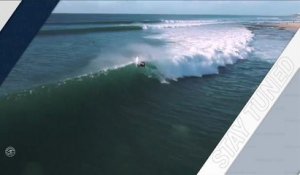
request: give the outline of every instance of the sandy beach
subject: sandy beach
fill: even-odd
[[[298,30],[300,27],[300,22],[292,22],[294,23],[290,22],[292,23],[281,23],[277,25],[276,26],[282,29],[293,30]]]

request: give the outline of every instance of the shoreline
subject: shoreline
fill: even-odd
[[[283,23],[275,24],[275,27],[279,27],[277,28],[282,29],[296,31],[300,28],[300,22],[286,22],[288,23]]]

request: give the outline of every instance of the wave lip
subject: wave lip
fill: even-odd
[[[159,29],[172,28],[189,27],[194,27],[211,24],[214,24],[221,23],[216,20],[161,20],[161,23],[149,24],[143,24],[142,28],[145,30],[150,29]]]

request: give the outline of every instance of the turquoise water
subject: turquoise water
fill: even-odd
[[[1,158],[0,164],[6,167],[5,171],[14,174],[138,174],[196,174],[270,68],[295,32],[265,26],[261,24],[291,20],[287,17],[227,16],[193,16],[147,15],[53,15],[42,29],[0,89],[0,127],[1,149],[9,145],[16,148],[17,154],[13,159]],[[146,68],[136,68],[135,63],[136,57],[146,62]]]

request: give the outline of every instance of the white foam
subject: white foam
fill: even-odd
[[[214,24],[221,23],[216,20],[162,20],[162,22],[161,23],[153,24],[145,24],[142,26],[144,30],[149,29],[158,29],[171,28],[188,27],[193,27],[205,25],[212,24]]]
[[[155,54],[156,51],[151,51],[151,57],[147,58],[150,61],[156,66],[166,79],[172,79],[176,80],[177,78],[189,76],[198,76],[200,77],[207,74],[218,74],[218,67],[234,63],[239,59],[245,59],[252,48],[248,45],[254,36],[251,31],[243,27],[236,26],[236,27],[230,26],[232,27],[221,27],[191,28],[187,29],[183,28],[163,30],[161,34],[149,36],[148,37],[162,40],[167,42],[167,45],[160,49],[164,52],[160,51],[159,54]]]
[[[113,52],[99,56],[101,58],[95,60],[89,64],[88,70],[98,70],[100,69],[106,71],[112,69],[117,69],[131,64],[135,64],[140,60],[145,61],[147,67],[147,64],[153,64],[157,69],[152,72],[157,73],[160,80],[165,83],[170,79],[175,80],[179,78],[193,76],[201,77],[201,76],[209,74],[218,74],[218,67],[233,64],[240,59],[246,59],[248,55],[254,49],[249,45],[254,35],[252,32],[243,26],[239,26],[230,24],[202,25],[206,22],[196,21],[164,21],[163,25],[168,24],[177,26],[182,23],[182,27],[170,27],[164,28],[161,26],[157,28],[151,28],[156,31],[154,32],[150,31],[145,38],[158,40],[162,40],[163,45],[150,45],[146,43],[148,42],[132,44],[124,46],[123,50],[129,53],[133,53],[132,57],[129,57],[124,54]],[[202,27],[189,27],[188,23],[197,25],[201,23]],[[103,57],[107,58],[107,64],[103,66]],[[156,24],[151,24],[152,27]]]

